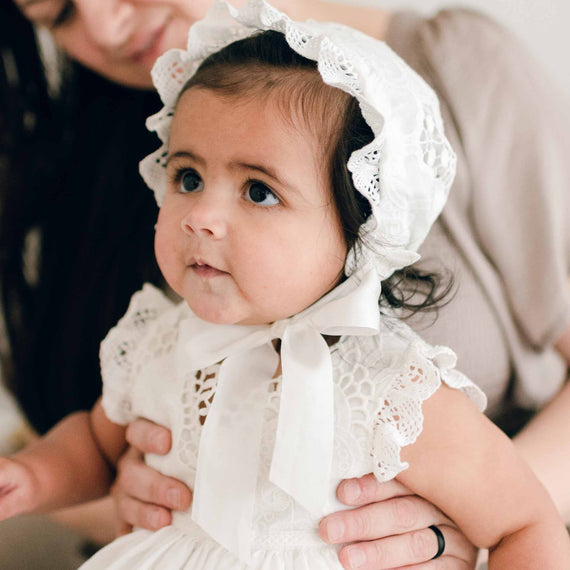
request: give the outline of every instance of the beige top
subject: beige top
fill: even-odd
[[[544,76],[517,39],[486,17],[466,10],[442,11],[429,20],[407,12],[397,12],[391,21],[387,41],[439,94],[448,136],[458,156],[458,173],[446,207],[421,249],[424,266],[441,270],[442,265],[454,274],[456,296],[440,312],[435,324],[429,313],[413,319],[410,323],[427,341],[451,346],[459,356],[458,367],[482,387],[489,397],[489,414],[495,418],[507,409],[507,396],[521,406],[536,408],[552,397],[565,379],[565,365],[551,345],[570,323],[568,202],[570,198],[570,109],[550,80]]]

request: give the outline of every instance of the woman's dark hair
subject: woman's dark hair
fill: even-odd
[[[352,153],[370,143],[375,138],[372,130],[363,117],[357,100],[338,89],[324,85],[315,62],[303,57],[290,48],[283,34],[273,31],[265,31],[235,42],[208,57],[184,87],[182,93],[193,87],[207,88],[228,97],[243,97],[258,96],[262,90],[266,101],[270,93],[277,95],[270,100],[279,102],[284,118],[298,124],[299,117],[305,127],[317,136],[324,163],[328,165],[327,172],[342,226],[347,248],[373,247],[373,244],[359,243],[359,228],[371,214],[370,203],[354,186],[347,164]],[[419,311],[437,309],[451,290],[452,280],[447,276],[445,285],[439,273],[421,271],[413,267],[408,267],[396,272],[382,283],[382,291],[379,304],[406,310],[406,317]]]
[[[49,96],[33,28],[10,0],[2,9],[0,21],[0,277],[4,322],[9,342],[9,354],[3,354],[3,375],[33,426],[42,433],[70,412],[91,408],[101,391],[98,355],[100,341],[123,314],[131,296],[146,280],[160,285],[161,277],[153,255],[153,228],[157,210],[151,191],[146,188],[138,173],[137,162],[156,147],[156,138],[144,129],[144,119],[160,107],[155,93],[137,91],[114,85],[78,65],[71,65],[58,98]],[[36,255],[32,243],[35,236],[39,240]]]

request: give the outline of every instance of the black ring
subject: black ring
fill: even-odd
[[[438,544],[438,548],[437,553],[433,556],[432,560],[440,557],[444,553],[445,547],[445,539],[443,534],[439,528],[435,525],[430,525],[432,526],[427,527],[432,530],[435,534],[437,538]]]

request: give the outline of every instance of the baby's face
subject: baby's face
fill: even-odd
[[[167,171],[168,187],[159,215],[156,234],[155,249],[160,268],[171,287],[184,298],[194,313],[206,321],[229,324],[255,324],[268,323],[291,316],[309,306],[338,283],[344,267],[346,248],[338,216],[328,184],[318,165],[322,161],[313,138],[306,132],[292,127],[270,101],[227,99],[203,88],[190,88],[180,99],[171,126]]]

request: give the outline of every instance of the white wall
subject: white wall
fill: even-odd
[[[402,0],[343,0],[351,3],[401,9],[413,9],[423,13],[430,13],[440,8],[453,5],[468,6],[490,14],[515,32],[526,44],[547,69],[550,75],[564,89],[570,101],[570,0]]]

